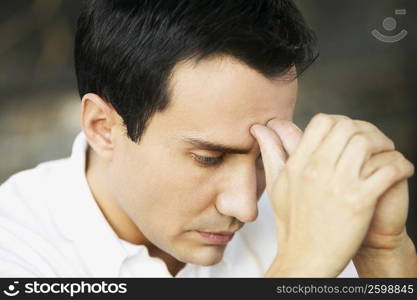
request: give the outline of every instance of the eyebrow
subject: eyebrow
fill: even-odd
[[[193,137],[183,137],[184,141],[193,145],[197,147],[202,150],[204,150],[216,152],[220,152],[230,154],[246,154],[250,153],[251,149],[252,148],[240,148],[221,144],[215,143],[201,139]]]

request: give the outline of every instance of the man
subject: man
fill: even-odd
[[[202,1],[118,1],[89,1],[78,21],[75,49],[76,70],[81,100],[81,132],[75,140],[71,158],[41,164],[37,168],[14,175],[0,187],[0,273],[4,276],[196,277],[261,276],[277,277],[298,276],[417,276],[417,258],[414,246],[406,232],[405,223],[408,199],[407,180],[414,172],[412,164],[396,151],[392,142],[372,124],[342,116],[320,114],[314,117],[303,134],[292,122],[297,93],[297,78],[315,57],[313,34],[292,2],[275,0],[233,1],[216,0]]]

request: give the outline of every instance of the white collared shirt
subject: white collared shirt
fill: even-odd
[[[85,163],[87,144],[85,135],[81,132],[74,141],[71,157],[43,163],[32,169],[20,172],[12,176],[0,186],[0,276],[5,277],[172,277],[162,259],[150,256],[146,246],[132,244],[119,238],[106,220],[91,193],[85,175]],[[263,277],[272,262],[277,250],[277,243],[274,216],[265,192],[258,203],[259,213],[256,221],[245,225],[228,244],[221,262],[211,266],[202,266],[188,263],[175,277]],[[351,261],[339,277],[358,277],[357,273]]]

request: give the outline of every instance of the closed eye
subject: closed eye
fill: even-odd
[[[224,155],[217,157],[203,156],[192,153],[192,157],[199,163],[204,165],[205,166],[212,166],[220,164],[223,161]],[[257,160],[257,163],[258,167],[263,168],[263,163],[261,154],[260,154]]]
[[[211,166],[216,165],[222,162],[223,158],[223,156],[217,157],[202,156],[192,153],[192,157],[198,162],[206,166]]]

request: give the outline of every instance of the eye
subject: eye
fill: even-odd
[[[211,166],[219,164],[222,160],[223,158],[222,156],[218,157],[201,156],[196,154],[192,153],[192,157],[198,162],[202,164],[207,166]]]

